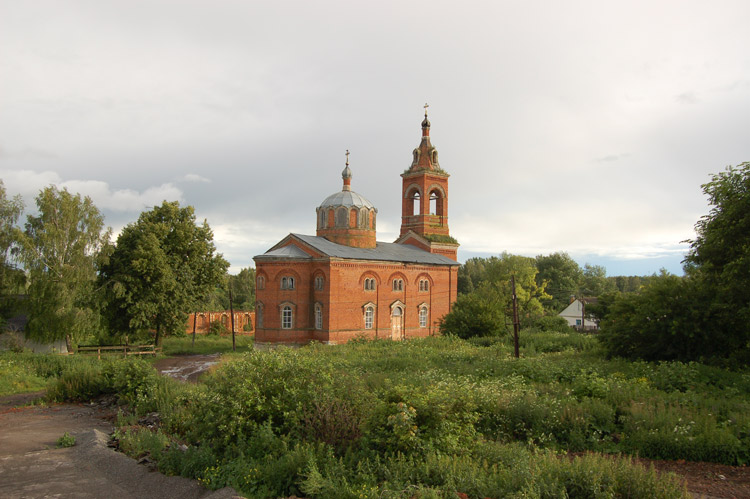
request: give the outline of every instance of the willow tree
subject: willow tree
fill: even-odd
[[[195,310],[196,305],[212,291],[226,273],[228,264],[215,250],[212,231],[205,220],[199,226],[196,222],[193,206],[180,207],[178,202],[165,202],[161,205],[141,214],[137,221],[125,227],[119,236],[108,262],[103,266],[99,277],[107,291],[106,317],[113,333],[141,333],[155,330],[157,345],[163,335],[184,331],[188,313]]]
[[[20,251],[20,257],[29,278],[27,337],[39,341],[54,341],[69,337],[79,340],[98,331],[100,324],[95,289],[97,273],[96,263],[99,253],[109,240],[110,232],[105,230],[103,216],[89,198],[50,186],[40,192],[36,199],[38,215],[28,215],[24,231],[16,230]]]

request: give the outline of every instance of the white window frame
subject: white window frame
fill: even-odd
[[[366,305],[364,312],[364,321],[365,329],[370,330],[368,329],[373,329],[374,321],[374,306],[370,305]]]
[[[422,328],[426,328],[428,323],[428,318],[429,314],[428,307],[424,305],[420,306],[418,316],[419,314],[419,327]]]
[[[294,314],[293,309],[290,305],[286,305],[282,307],[281,314],[281,329],[293,329],[293,324]]]
[[[315,329],[320,330],[323,328],[323,308],[321,304],[317,303],[315,306],[314,315],[315,313]]]

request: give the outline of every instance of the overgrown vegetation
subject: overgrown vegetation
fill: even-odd
[[[639,294],[607,297],[606,306],[595,312],[601,317],[602,339],[611,355],[652,360],[700,360],[721,365],[747,366],[750,361],[750,209],[750,163],[744,163],[713,176],[703,188],[713,209],[696,223],[696,239],[690,241],[691,248],[686,260],[686,276],[682,278],[663,273],[653,279]]]
[[[120,431],[120,446],[135,455],[148,453],[163,472],[198,478],[210,489],[230,485],[250,497],[443,497],[459,491],[471,497],[557,497],[562,496],[683,497],[683,487],[619,458],[593,455],[566,459],[565,452],[623,453],[663,459],[704,460],[734,465],[750,462],[750,375],[694,363],[670,362],[654,363],[604,359],[597,339],[576,333],[523,331],[521,338],[522,359],[513,359],[510,337],[477,337],[469,341],[445,337],[402,342],[361,341],[333,348],[321,345],[263,352],[253,351],[223,363],[199,385],[181,385],[156,376],[146,363],[114,360],[67,366],[52,391],[55,398],[81,399],[100,391],[117,392],[140,416],[158,410],[162,425],[155,431],[133,427],[132,417]]]

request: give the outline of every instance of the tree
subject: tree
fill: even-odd
[[[712,355],[717,351],[714,338],[705,327],[704,312],[700,305],[703,297],[700,288],[694,280],[678,277],[665,272],[654,278],[640,293],[618,294],[605,294],[606,300],[596,310],[597,315],[602,317],[600,324],[601,332],[599,336],[609,355],[650,360],[693,360]]]
[[[255,268],[242,268],[238,274],[229,277],[229,284],[232,290],[235,309],[246,310],[254,310],[255,306]]]
[[[13,264],[17,248],[16,242],[17,238],[16,229],[17,222],[23,210],[23,203],[20,196],[16,196],[10,199],[7,198],[3,182],[0,179],[0,317],[5,318],[14,311],[16,303],[15,297],[23,288],[25,284],[25,274]]]
[[[442,334],[457,336],[464,339],[477,336],[500,336],[507,332],[505,317],[501,308],[493,301],[480,296],[474,293],[459,295],[452,307],[451,312],[444,316],[441,321],[440,328]]]
[[[616,283],[608,279],[606,275],[606,270],[603,266],[587,264],[584,265],[583,272],[583,281],[580,292],[586,296],[599,296],[605,293],[617,290]]]
[[[226,272],[228,264],[215,250],[212,232],[205,219],[201,225],[196,224],[193,206],[180,207],[178,202],[166,202],[140,215],[138,221],[125,227],[118,238],[115,248],[108,262],[102,268],[100,278],[108,291],[107,317],[112,333],[142,333],[146,331],[156,331],[156,344],[160,344],[162,334],[169,334],[184,330],[187,317],[220,281]]]
[[[743,163],[712,176],[711,181],[702,186],[713,208],[695,224],[696,238],[690,241],[690,250],[685,261],[686,278],[679,278],[665,273],[651,277],[639,293],[619,295],[603,311],[600,337],[610,354],[651,359],[700,360],[725,363],[727,358],[735,365],[745,365],[750,359],[750,163]]]
[[[110,231],[104,229],[104,218],[89,197],[82,198],[80,194],[73,195],[65,189],[59,190],[53,185],[41,191],[36,200],[39,215],[28,215],[24,231],[16,230],[20,248],[20,255],[29,278],[28,301],[29,320],[26,329],[27,336],[38,341],[54,341],[68,337],[79,340],[97,331],[100,323],[99,309],[95,292],[97,261],[100,252],[109,243]]]
[[[701,186],[713,208],[695,224],[696,238],[690,241],[690,250],[685,261],[685,269],[689,277],[698,280],[710,300],[702,305],[710,318],[707,326],[716,334],[716,341],[725,344],[729,352],[740,350],[750,351],[750,161],[733,167],[727,167],[725,171],[712,175],[711,181]]]
[[[543,302],[550,311],[561,312],[570,302],[570,297],[578,294],[583,281],[583,272],[578,264],[567,253],[559,252],[548,255],[538,255],[535,260],[538,271],[536,278],[537,286],[547,283],[545,290],[551,297]]]
[[[512,299],[510,280],[512,275],[514,275],[519,312],[519,316],[523,325],[527,326],[543,315],[544,310],[541,301],[551,297],[545,292],[546,282],[537,285],[536,277],[538,272],[533,258],[510,254],[504,251],[499,257],[490,257],[485,264],[485,278],[478,286],[477,293],[489,300],[494,300],[509,316],[511,315]]]

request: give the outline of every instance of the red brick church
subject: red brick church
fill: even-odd
[[[327,197],[317,209],[317,235],[290,234],[266,252],[255,257],[257,282],[256,291],[256,344],[273,343],[303,344],[314,340],[330,344],[343,343],[360,336],[398,340],[413,337],[423,337],[437,333],[440,319],[449,312],[457,292],[457,243],[448,232],[448,175],[439,165],[437,152],[430,142],[430,123],[425,112],[420,145],[413,151],[412,166],[402,174],[402,224],[399,238],[394,243],[376,242],[376,208],[363,196],[351,190],[352,174],[347,156],[342,190]]]

